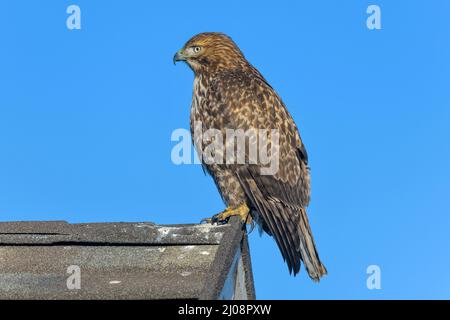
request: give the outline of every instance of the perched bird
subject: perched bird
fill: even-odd
[[[274,147],[270,155],[278,157],[278,169],[271,174],[262,174],[263,163],[246,162],[250,159],[249,148],[245,149],[245,163],[238,163],[202,160],[203,168],[212,176],[227,207],[224,211],[206,220],[211,222],[226,223],[230,216],[238,215],[247,223],[255,221],[262,230],[274,237],[291,273],[296,275],[300,270],[302,260],[310,277],[317,282],[327,272],[318,255],[306,212],[310,199],[310,180],[307,153],[296,126],[280,97],[257,69],[248,62],[239,48],[230,37],[222,33],[210,32],[199,34],[191,38],[175,55],[173,61],[185,61],[195,74],[190,120],[190,124],[193,142],[199,155],[205,150],[205,137],[196,133],[197,127],[204,133],[211,128],[225,135],[228,129],[247,131],[251,129],[264,129],[276,130],[279,139],[267,138],[269,147]],[[215,151],[215,155],[224,156],[224,150]],[[234,142],[227,138],[225,144]],[[233,152],[238,148],[231,147]],[[251,142],[246,142],[248,147]]]

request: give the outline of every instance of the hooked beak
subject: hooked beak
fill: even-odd
[[[173,60],[174,65],[177,63],[175,62],[182,61],[186,61],[187,57],[188,56],[184,55],[183,50],[180,50],[174,55]]]

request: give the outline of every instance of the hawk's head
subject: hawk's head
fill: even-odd
[[[234,69],[240,67],[246,67],[248,63],[240,50],[230,37],[222,33],[209,32],[199,34],[191,38],[184,46],[184,47],[175,54],[173,60],[175,64],[178,61],[185,61],[195,73],[209,72],[224,69]]]

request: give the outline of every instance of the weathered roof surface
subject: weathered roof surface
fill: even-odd
[[[88,243],[92,243],[106,245],[110,244],[115,245],[119,244],[128,245],[132,244],[137,245],[143,245],[198,244],[219,244],[225,230],[227,230],[228,225],[214,226],[209,224],[187,225],[157,225],[153,223],[96,223],[70,224],[64,221],[51,221],[47,222],[4,222],[0,223],[0,244],[33,244]]]
[[[99,223],[69,224],[63,221],[45,222],[12,222],[0,223],[0,299],[165,299],[186,298],[191,299],[240,298],[255,298],[246,236],[239,221],[233,220],[230,224],[218,226],[203,225],[158,225],[151,223]],[[80,270],[80,290],[67,285],[73,275],[74,266]]]

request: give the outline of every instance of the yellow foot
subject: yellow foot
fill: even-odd
[[[202,222],[212,223],[223,224],[227,223],[230,217],[233,216],[239,216],[243,222],[247,222],[245,223],[250,224],[252,223],[252,219],[250,214],[250,210],[246,204],[243,204],[239,206],[233,209],[234,208],[229,207],[221,213],[217,214],[210,218],[206,218],[201,221]]]

